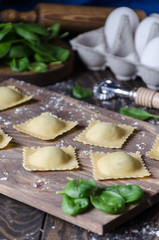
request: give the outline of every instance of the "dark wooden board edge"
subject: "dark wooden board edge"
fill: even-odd
[[[149,208],[158,202],[159,202],[159,193],[157,193],[151,198],[151,202],[149,198],[146,199],[139,204],[135,206],[130,210],[125,212],[124,213],[119,215],[118,218],[116,218],[110,222],[105,225],[99,226],[101,225],[97,225],[97,229],[96,227],[95,229],[93,224],[91,227],[88,227],[86,223],[81,221],[78,221],[78,225],[74,220],[75,220],[74,217],[69,217],[69,222],[68,220],[68,216],[58,214],[56,217],[68,222],[74,224],[87,230],[98,234],[99,235],[103,235],[103,234],[113,230],[126,222],[130,220],[141,213],[145,210]],[[39,201],[32,202],[28,204],[27,198],[25,198],[25,193],[24,191],[22,196],[21,194],[21,198],[17,197],[18,193],[17,190],[19,189],[16,189],[17,195],[15,194],[11,194],[12,187],[5,186],[5,190],[1,191],[2,194],[20,202],[24,203],[29,206],[33,207],[40,210],[52,215],[55,216],[54,212],[50,209],[50,211],[46,211],[45,207],[38,202]],[[21,191],[20,191],[21,193],[23,192]],[[135,209],[136,211],[133,210]]]

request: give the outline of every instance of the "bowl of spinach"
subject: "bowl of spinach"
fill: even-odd
[[[73,64],[73,57],[71,49],[68,44],[61,39],[67,35],[67,33],[60,34],[60,24],[57,23],[52,25],[51,27],[46,28],[38,24],[20,23],[2,23],[0,26],[0,80],[4,80],[12,77],[33,83],[37,80],[39,85],[43,85],[48,84],[48,79],[50,75],[52,80],[57,81],[61,78],[71,73]]]

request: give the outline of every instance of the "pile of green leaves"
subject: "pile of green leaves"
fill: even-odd
[[[115,214],[123,212],[128,204],[135,203],[142,199],[143,195],[142,189],[137,185],[117,185],[105,187],[103,189],[99,189],[95,181],[91,179],[87,180],[83,180],[80,178],[76,180],[72,179],[73,178],[68,178],[69,182],[64,186],[64,191],[57,191],[56,194],[64,194],[62,205],[63,212],[68,215],[73,216],[83,213],[89,210],[93,206],[99,210],[109,214]]]
[[[44,27],[38,24],[18,23],[4,23],[0,25],[0,60],[1,64],[9,65],[13,71],[21,72],[29,70],[35,72],[46,72],[48,69],[48,64],[59,64],[63,62],[68,58],[69,54],[69,50],[55,45],[54,46],[53,42],[58,39],[63,37],[66,34],[60,35],[60,24],[55,24],[48,28],[44,28]]]

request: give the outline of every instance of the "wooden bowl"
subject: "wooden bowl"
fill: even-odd
[[[71,74],[73,70],[74,60],[74,53],[70,47],[69,45],[62,41],[60,41],[60,44],[58,41],[58,46],[60,46],[66,48],[70,50],[70,54],[67,60],[61,64],[55,65],[49,65],[48,67],[48,71],[44,73],[37,73],[29,71],[23,72],[15,72],[10,69],[10,67],[6,66],[0,66],[0,82],[1,82],[10,78],[14,78],[20,80],[40,86],[43,86],[52,84],[56,82],[64,80],[64,78]]]

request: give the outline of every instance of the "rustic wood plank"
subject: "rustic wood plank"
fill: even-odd
[[[11,240],[15,239],[18,240],[24,240],[39,239],[42,232],[39,230],[42,230],[43,221],[45,216],[45,213],[29,206],[22,203],[9,198],[1,194],[0,197],[0,240],[4,239]]]
[[[4,127],[7,133],[13,136],[14,142],[6,149],[1,151],[1,177],[4,178],[4,172],[10,172],[9,177],[7,181],[0,181],[0,188],[2,193],[57,216],[58,217],[95,232],[99,234],[103,234],[103,227],[106,225],[108,231],[139,213],[150,204],[154,204],[159,198],[158,192],[159,188],[157,183],[159,174],[158,163],[145,157],[144,159],[152,174],[151,178],[123,180],[121,181],[108,181],[98,182],[99,187],[107,184],[110,185],[115,184],[134,183],[139,184],[145,191],[145,201],[138,206],[121,215],[114,216],[105,214],[94,209],[90,212],[76,217],[77,218],[66,216],[61,209],[61,204],[62,196],[55,195],[55,191],[63,189],[63,188],[66,183],[66,177],[69,176],[75,178],[79,176],[86,178],[92,178],[92,168],[89,157],[88,152],[90,148],[89,146],[77,143],[72,141],[73,137],[77,135],[81,130],[77,128],[73,131],[54,141],[49,142],[37,140],[24,134],[19,133],[12,129],[12,124],[21,121],[23,115],[24,120],[37,115],[45,110],[50,111],[67,120],[71,119],[72,120],[78,119],[81,127],[85,127],[92,116],[105,121],[119,122],[137,125],[140,131],[136,132],[130,139],[124,147],[124,151],[134,151],[139,150],[142,139],[146,145],[140,149],[142,154],[144,155],[146,150],[150,148],[157,132],[159,132],[158,128],[145,122],[134,120],[109,111],[105,109],[98,108],[88,104],[84,104],[76,100],[36,87],[32,85],[28,85],[23,82],[16,82],[12,80],[7,83],[16,85],[18,88],[34,94],[34,100],[29,104],[21,106],[17,109],[15,108],[1,113],[2,118],[8,123],[7,127],[4,121],[1,121],[1,127]],[[42,146],[60,144],[58,145],[63,145],[64,141],[78,148],[78,155],[80,159],[80,169],[76,171],[38,173],[31,173],[24,170],[21,165],[22,159],[22,146]],[[93,151],[107,151],[105,148],[93,147]],[[145,134],[144,139],[141,133]],[[14,185],[14,192],[13,189],[13,183]]]
[[[109,240],[114,239],[119,240],[117,239],[138,240],[158,240],[159,234],[159,211],[155,211],[159,208],[159,203],[148,209],[138,216],[131,220],[125,223],[119,227],[110,232],[106,233],[102,236],[96,234],[88,231],[77,226],[71,224],[65,221],[61,220],[60,219],[50,215],[47,215],[43,231],[41,240],[50,240],[54,239],[59,240],[89,240]]]

